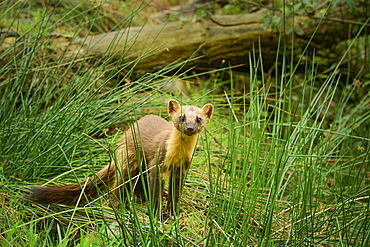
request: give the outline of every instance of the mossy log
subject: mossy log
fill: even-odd
[[[310,46],[318,48],[329,47],[340,40],[349,38],[347,30],[352,23],[330,19],[335,17],[345,9],[337,7],[336,9],[328,13],[323,21],[315,16],[298,16],[284,17],[285,25],[273,28],[264,28],[264,21],[272,16],[279,16],[278,12],[273,13],[267,9],[261,9],[255,12],[243,15],[214,16],[207,20],[203,19],[193,22],[186,23],[179,21],[170,22],[163,25],[148,25],[141,27],[130,27],[117,31],[84,38],[77,38],[73,42],[79,54],[100,56],[104,55],[105,60],[109,57],[135,65],[135,74],[141,74],[156,71],[176,61],[184,61],[190,58],[198,58],[187,62],[186,67],[194,66],[198,69],[213,68],[219,68],[223,66],[239,66],[248,70],[250,54],[262,54],[265,69],[269,69],[275,63],[280,39],[285,35],[285,47],[280,41],[280,49],[285,49],[289,52],[292,40],[290,36],[295,32],[294,47],[305,47],[310,40]]]

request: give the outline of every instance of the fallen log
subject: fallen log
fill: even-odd
[[[187,62],[187,67],[196,66],[200,68],[218,68],[224,64],[228,66],[244,65],[248,69],[249,54],[254,50],[257,54],[261,52],[266,70],[275,63],[278,46],[281,35],[291,35],[295,30],[299,30],[299,34],[296,33],[295,46],[305,46],[312,36],[311,45],[317,48],[328,47],[340,40],[349,38],[347,30],[352,23],[330,19],[335,16],[337,20],[338,13],[346,11],[345,7],[337,5],[335,9],[327,14],[323,21],[315,16],[293,16],[285,18],[285,28],[272,27],[264,28],[264,22],[271,14],[271,10],[261,9],[255,12],[243,15],[214,16],[209,19],[202,19],[195,22],[188,22],[176,21],[167,23],[163,25],[147,25],[143,27],[129,27],[118,31],[72,40],[78,54],[111,57],[115,60],[121,60],[135,65],[135,74],[141,74],[158,70],[175,61],[183,61],[191,57],[198,57],[198,59]],[[287,36],[285,45],[289,53],[292,39]],[[311,21],[311,25],[307,25],[307,21]],[[280,13],[274,12],[275,17]],[[355,19],[354,14],[349,17]]]

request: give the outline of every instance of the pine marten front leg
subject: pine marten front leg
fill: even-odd
[[[169,190],[168,195],[167,204],[166,208],[164,212],[165,217],[178,214],[179,212],[179,201],[181,193],[181,191],[184,185],[186,170],[178,168],[171,172],[169,183]]]

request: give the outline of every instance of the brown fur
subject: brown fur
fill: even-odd
[[[135,122],[131,128],[122,136],[116,154],[116,160],[112,162],[94,176],[82,182],[61,186],[49,186],[32,188],[26,198],[39,203],[47,204],[84,205],[88,200],[98,197],[99,191],[112,187],[114,192],[118,197],[120,190],[126,198],[132,191],[135,195],[149,200],[156,209],[160,208],[165,181],[170,177],[169,188],[169,196],[166,210],[170,215],[176,212],[186,173],[190,166],[198,135],[209,121],[213,112],[213,105],[207,104],[201,108],[193,106],[182,106],[175,100],[170,100],[168,104],[168,114],[173,123],[171,124],[162,118],[154,115],[148,115]]]

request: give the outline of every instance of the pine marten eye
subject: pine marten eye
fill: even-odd
[[[196,121],[197,123],[201,123],[202,121],[203,120],[199,117],[197,117]]]
[[[180,116],[179,119],[180,122],[184,122],[185,120],[185,116]]]

